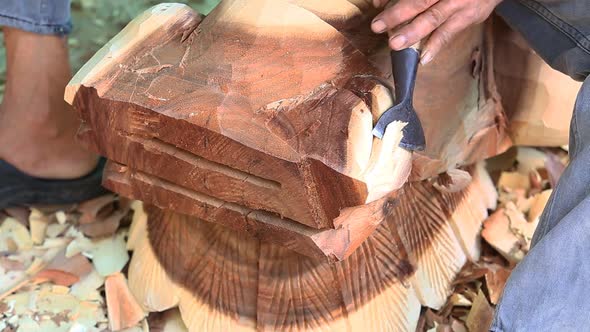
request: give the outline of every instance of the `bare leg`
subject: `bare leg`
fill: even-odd
[[[22,171],[36,177],[59,179],[70,179],[82,176],[90,172],[97,163],[97,156],[86,150],[75,141],[75,134],[79,125],[77,115],[63,100],[64,89],[71,76],[68,58],[68,52],[65,38],[55,36],[41,35],[5,27],[3,29],[7,54],[7,84],[4,98],[0,107],[0,157]]]

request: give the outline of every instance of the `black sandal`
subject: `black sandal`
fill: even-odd
[[[25,174],[7,162],[0,160],[0,210],[9,207],[34,204],[39,205],[53,205],[70,204],[80,202],[106,194],[108,191],[101,186],[102,174],[107,159],[101,158],[96,168],[88,174],[80,178],[68,180],[57,180],[38,178]]]

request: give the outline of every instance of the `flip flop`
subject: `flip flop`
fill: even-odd
[[[71,204],[87,200],[104,194],[108,192],[101,184],[103,170],[107,159],[101,158],[96,168],[88,174],[80,178],[68,180],[59,180],[38,178],[25,174],[7,162],[0,160],[0,210],[9,207],[31,204],[46,205],[52,205]]]

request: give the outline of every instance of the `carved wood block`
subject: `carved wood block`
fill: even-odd
[[[84,123],[79,136],[87,145],[125,168],[125,184],[111,188],[168,209],[178,209],[207,220],[232,225],[262,238],[272,238],[271,234],[297,234],[299,240],[289,242],[288,247],[316,257],[346,258],[383,220],[383,210],[389,202],[384,196],[400,187],[407,179],[409,168],[404,166],[410,155],[393,144],[373,138],[371,130],[375,120],[392,102],[388,87],[391,83],[386,43],[368,31],[371,13],[364,2],[339,1],[322,7],[311,1],[225,0],[204,20],[188,7],[176,4],[158,5],[137,18],[89,61],[68,86],[66,98],[79,112]],[[427,178],[459,164],[471,163],[502,151],[508,144],[500,105],[496,97],[491,62],[486,60],[490,45],[484,43],[485,28],[481,25],[461,33],[435,63],[420,69],[415,101],[426,132],[428,149],[422,154],[414,154],[412,180]],[[189,200],[202,202],[190,207]],[[225,207],[211,214],[215,206]],[[229,214],[228,206],[238,209]]]

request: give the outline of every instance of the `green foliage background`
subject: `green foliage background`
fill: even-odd
[[[146,9],[161,2],[156,0],[72,0],[72,19],[74,28],[68,40],[72,70],[75,72],[101,47],[116,34],[133,18]],[[201,13],[207,14],[217,5],[220,0],[177,0],[173,2],[185,3]],[[5,49],[1,46],[0,51],[0,97],[4,92],[6,64],[5,59]]]

